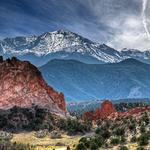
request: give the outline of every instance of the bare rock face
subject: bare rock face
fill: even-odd
[[[94,112],[88,112],[84,113],[83,118],[85,120],[87,120],[96,121],[100,119],[100,120],[107,119],[114,120],[118,118],[125,118],[129,117],[140,118],[141,114],[145,112],[147,112],[149,117],[150,117],[150,106],[138,107],[133,108],[128,110],[129,111],[123,112],[117,112],[111,101],[107,100],[106,100],[101,104],[101,108],[97,108]]]
[[[85,112],[83,115],[83,120],[90,121],[95,120],[95,113],[91,112]]]
[[[53,113],[61,115],[65,115],[67,111],[66,110],[66,104],[64,99],[64,95],[61,93],[56,92],[53,88],[47,85],[45,81],[44,81],[40,72],[37,68],[27,61],[21,61],[15,58],[5,60],[4,61],[2,57],[0,57],[0,109],[8,109],[14,106],[23,107],[30,107],[34,104],[42,107],[47,108]]]
[[[111,101],[107,100],[103,102],[101,106],[101,108],[96,109],[95,115],[97,116],[95,117],[99,119],[106,118],[113,113],[117,112],[116,111]]]
[[[121,113],[119,113],[118,117],[122,118],[131,117],[131,116],[135,118],[139,118],[137,117],[141,116],[142,113],[147,112],[149,115],[150,118],[150,106],[144,106],[142,107],[136,107],[128,110],[128,111]]]
[[[97,108],[95,112],[88,112],[84,113],[83,118],[85,120],[93,120],[104,119],[108,118],[111,114],[113,114],[117,112],[113,105],[111,101],[107,100],[106,100],[101,104],[101,108]]]

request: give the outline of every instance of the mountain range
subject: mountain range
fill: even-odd
[[[60,30],[52,32],[47,32],[38,36],[23,37],[7,38],[3,40],[0,41],[0,54],[7,58],[8,57],[16,56],[18,58],[22,60],[28,60],[38,67],[44,65],[48,62],[53,59],[71,59],[90,64],[94,64],[113,63],[119,62],[128,58],[133,58],[141,61],[146,63],[150,63],[150,51],[148,50],[143,52],[139,50],[125,49],[124,49],[120,51],[114,49],[104,44],[101,44],[93,42],[75,33],[65,30]]]
[[[119,51],[104,44],[99,44],[67,30],[59,30],[57,31],[44,33],[38,36],[7,38],[0,41],[0,55],[3,55],[4,58],[15,56],[22,60],[27,60],[39,68],[48,84],[51,85],[59,91],[64,93],[67,100],[85,100],[110,98],[111,99],[134,98],[149,98],[150,96],[150,56],[150,50],[143,51],[132,49],[124,49]]]
[[[51,85],[59,91],[63,92],[67,100],[80,100],[103,99],[107,99],[105,98],[113,99],[136,98],[150,98],[150,65],[131,58],[125,60],[118,63],[100,64],[87,64],[74,60],[52,60],[45,65],[39,68],[48,84]]]

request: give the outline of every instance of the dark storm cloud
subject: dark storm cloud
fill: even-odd
[[[142,13],[142,0],[0,0],[0,35],[1,39],[5,37],[12,36],[24,35],[39,34],[43,32],[57,30],[62,28],[67,29],[80,34],[97,42],[106,43],[114,47],[119,48],[127,47],[145,49],[149,47],[149,40],[146,35],[142,22],[141,11]],[[146,12],[148,15],[149,11],[148,5],[146,8]],[[147,18],[147,24],[149,21]],[[143,44],[138,45],[142,42]]]
[[[75,1],[69,0],[62,1],[60,0],[19,0],[7,0],[3,1],[4,0],[0,1],[0,15],[1,33],[5,33],[6,31],[6,37],[8,33],[9,34],[12,34],[8,32],[14,32],[16,29],[17,35],[19,31],[22,35],[23,31],[25,34],[37,32],[51,31],[57,29],[62,28],[66,28],[69,26],[78,26],[78,24],[85,25],[87,25],[90,21],[92,17],[94,21],[94,16],[88,11],[84,5],[79,2],[75,3]]]

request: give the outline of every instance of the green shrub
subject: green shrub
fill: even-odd
[[[84,143],[86,147],[87,148],[91,147],[90,146],[91,141],[89,140],[85,141]]]
[[[79,141],[80,143],[83,142],[81,143],[86,143],[87,142],[87,138],[86,137],[82,137]]]
[[[113,145],[118,145],[120,142],[119,138],[112,138],[110,143]]]
[[[145,112],[142,118],[142,121],[145,122],[146,125],[150,124],[149,123],[149,118],[147,112]]]
[[[69,146],[67,146],[67,150],[71,150]]]
[[[97,134],[101,134],[103,130],[101,128],[97,128],[95,132]]]
[[[141,135],[138,140],[139,140],[139,145],[142,146],[148,145],[149,141],[149,137],[148,134],[145,133]]]
[[[80,143],[76,146],[75,150],[87,150],[86,145],[85,147],[84,143],[80,142],[82,143]]]
[[[101,147],[104,143],[104,139],[100,136],[97,136],[89,138],[83,137],[79,140],[79,143],[83,143],[86,148],[90,150],[96,150]]]
[[[142,147],[139,147],[135,150],[146,150]]]
[[[96,144],[100,147],[103,145],[104,141],[104,140],[101,136],[97,136],[92,140],[96,143],[98,143]]]
[[[129,129],[130,131],[134,131],[136,129],[136,125],[137,124],[133,123],[129,125]]]
[[[90,150],[98,150],[99,147],[97,143],[93,141],[91,141],[90,146]]]
[[[121,136],[120,141],[120,143],[125,143],[127,141],[125,137],[123,136]]]
[[[64,119],[60,119],[57,124],[58,127],[62,130],[66,130],[67,128],[67,121]]]
[[[66,119],[60,119],[57,124],[58,128],[61,128],[59,129],[67,131],[69,135],[74,135],[78,133],[84,133],[88,131],[90,131],[92,126],[90,122],[81,122],[75,119],[70,119],[64,120]]]
[[[125,133],[125,129],[123,128],[119,128],[115,130],[114,134],[117,136],[123,136]]]
[[[134,143],[138,141],[137,140],[136,136],[133,136],[130,141],[130,142]]]
[[[145,133],[146,129],[145,131],[145,126],[143,125],[141,125],[140,130],[141,133]]]
[[[111,135],[111,134],[108,130],[104,130],[101,134],[101,135],[104,139],[108,139]]]

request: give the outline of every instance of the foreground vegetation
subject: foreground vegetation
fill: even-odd
[[[92,126],[90,122],[87,122],[79,121],[70,117],[66,119],[61,118],[51,114],[47,109],[44,109],[33,105],[33,107],[29,109],[30,108],[25,108],[13,107],[12,109],[5,111],[1,110],[0,113],[0,129],[3,130],[11,132],[26,131],[37,131],[46,129],[50,132],[54,130],[62,130],[66,132],[70,135],[74,135],[80,133],[84,133],[90,130]]]
[[[28,144],[27,145],[25,144],[19,143],[19,144],[15,142],[13,143],[9,141],[0,141],[0,150],[33,150],[35,149]]]
[[[85,137],[80,139],[78,144],[75,149],[76,150],[81,150],[79,149],[86,150],[97,150],[100,148],[108,149],[112,149],[117,146],[118,148],[118,150],[130,150],[127,145],[132,144],[136,144],[137,150],[143,150],[147,147],[149,146],[150,149],[149,141],[150,139],[150,122],[149,115],[146,111],[136,118],[134,117],[130,117],[112,120],[104,120],[106,121],[99,120],[97,123],[98,126],[96,130],[95,131],[95,136],[91,137]]]
[[[89,121],[83,121],[83,120],[70,117],[66,119],[60,118],[50,114],[47,110],[39,108],[40,107],[34,105],[32,109],[20,108],[15,107],[7,111],[1,111],[0,116],[0,127],[4,132],[0,131],[0,150],[62,150],[64,148],[74,150],[102,150],[106,149],[113,150],[150,150],[150,112],[145,112],[135,116],[105,120],[99,120],[93,123]],[[122,104],[117,106],[120,110],[126,107],[133,107],[133,105]]]

